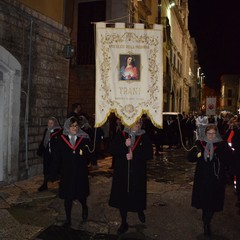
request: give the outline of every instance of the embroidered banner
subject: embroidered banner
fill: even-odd
[[[210,116],[212,115],[216,115],[216,97],[207,97],[206,100],[206,115]]]
[[[163,82],[162,59],[162,25],[153,24],[153,29],[144,29],[144,24],[134,24],[134,28],[125,28],[125,23],[116,23],[114,28],[106,27],[106,23],[96,23],[96,94],[95,127],[99,127],[103,125],[111,112],[114,112],[121,120],[124,125],[128,127],[132,126],[143,114],[147,114],[155,126],[162,127]]]

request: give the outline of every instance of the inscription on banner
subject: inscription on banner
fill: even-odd
[[[134,45],[136,46],[130,45],[119,45],[115,44],[113,45],[113,44],[108,46],[111,48],[116,48],[131,49],[135,49],[133,48],[138,49],[149,49],[149,46],[145,45]]]
[[[133,96],[140,95],[141,91],[142,90],[138,87],[133,88],[123,87],[119,87],[119,91],[120,95],[131,95]]]

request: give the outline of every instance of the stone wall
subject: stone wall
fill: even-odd
[[[22,5],[18,2],[13,0],[0,0],[0,44],[16,58],[22,66],[21,89],[19,150],[19,159],[15,159],[19,162],[19,178],[23,178],[38,173],[41,169],[42,160],[36,155],[36,151],[41,140],[43,132],[49,116],[54,116],[58,118],[61,124],[63,123],[67,114],[68,98],[69,60],[64,58],[62,52],[64,45],[70,43],[69,30],[58,23]],[[28,105],[26,101],[29,98],[29,112],[26,111]],[[27,139],[26,138],[26,125],[28,130]],[[29,150],[26,151],[26,145]]]

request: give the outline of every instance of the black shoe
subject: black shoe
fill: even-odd
[[[118,229],[117,232],[118,235],[120,235],[124,233],[128,230],[128,223],[122,223]]]
[[[208,224],[204,224],[204,235],[211,236],[211,232],[210,225]]]
[[[63,224],[62,227],[69,228],[71,225],[71,221],[70,220],[66,220]]]
[[[88,219],[88,207],[86,206],[87,207],[83,207],[82,210],[82,220],[85,221]]]
[[[38,188],[39,193],[40,192],[48,190],[48,188],[46,184],[44,184],[42,185]]]
[[[145,215],[143,211],[139,211],[141,212],[138,212],[138,216],[139,220],[143,223],[145,223],[146,220]]]

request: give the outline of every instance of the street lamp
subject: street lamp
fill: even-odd
[[[169,7],[170,9],[176,5],[175,1],[174,0],[170,0],[169,3]]]
[[[201,73],[200,78],[200,83],[202,89],[203,82],[205,77],[204,73]]]
[[[74,47],[70,44],[66,44],[63,49],[63,56],[67,59],[71,59],[74,55]]]

